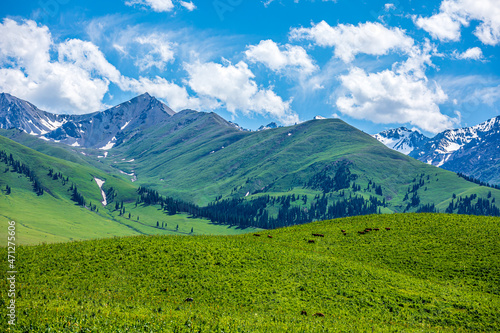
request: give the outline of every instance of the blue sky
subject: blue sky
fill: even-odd
[[[272,121],[285,125],[311,119],[315,116],[338,117],[369,133],[400,126],[417,129],[430,136],[445,129],[474,125],[498,115],[500,103],[500,3],[496,0],[391,1],[235,0],[125,0],[103,1],[43,0],[4,3],[1,7],[0,40],[0,90],[27,100],[50,112],[79,114],[100,110],[118,104],[146,91],[160,99],[176,111],[188,108],[204,111],[214,111],[246,128],[254,129]]]

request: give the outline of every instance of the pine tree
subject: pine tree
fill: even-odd
[[[194,228],[192,226],[191,231],[192,234],[194,232]]]

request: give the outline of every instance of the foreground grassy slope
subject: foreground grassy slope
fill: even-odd
[[[391,215],[359,217],[320,222],[270,231],[258,238],[250,234],[238,236],[152,237],[133,237],[19,248],[17,258],[19,295],[17,301],[19,321],[13,332],[41,332],[52,331],[85,332],[368,332],[497,332],[500,328],[500,292],[498,281],[500,274],[499,218],[420,214],[395,214]],[[356,233],[366,228],[382,228],[363,235]],[[323,233],[324,238],[314,238],[311,233]],[[1,279],[0,288],[6,289],[6,279]],[[194,302],[185,302],[185,298],[193,298]],[[2,292],[2,305],[7,296]],[[321,312],[325,317],[312,316]]]
[[[243,230],[214,224],[205,219],[194,219],[184,215],[169,216],[160,210],[131,204],[137,197],[137,186],[124,180],[119,176],[107,173],[84,163],[77,163],[42,154],[4,137],[0,136],[0,149],[13,155],[14,159],[26,164],[36,175],[45,190],[45,194],[38,196],[32,191],[32,184],[26,176],[14,172],[4,163],[0,162],[0,245],[6,244],[7,221],[16,221],[19,229],[17,244],[37,244],[43,242],[49,243],[110,237],[116,236],[186,234],[235,234],[252,231],[256,229]],[[93,177],[105,180],[103,188],[107,192],[112,186],[116,195],[114,202],[108,197],[109,205],[105,207],[101,204],[102,194]],[[78,206],[71,199],[70,185],[74,183],[87,202],[87,207]],[[64,185],[61,180],[55,180],[47,174],[50,168],[55,173],[61,172],[64,177],[69,177],[70,181]],[[114,209],[114,203],[125,201],[128,213],[121,217]],[[57,147],[51,147],[41,142],[40,146],[46,149],[52,149],[59,154],[65,151]],[[166,228],[157,228],[157,221],[171,224]],[[13,189],[8,196],[5,191],[7,184]],[[89,210],[90,203],[98,207],[96,211]],[[130,212],[131,218],[127,218]]]

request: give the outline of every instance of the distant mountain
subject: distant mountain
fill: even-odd
[[[17,128],[34,135],[42,135],[50,132],[60,127],[67,122],[70,116],[64,115],[58,115],[43,111],[32,104],[6,93],[0,93],[0,128],[5,129]]]
[[[374,135],[375,138],[390,148],[398,151],[406,155],[408,155],[415,149],[421,146],[427,142],[430,139],[418,132],[413,130],[410,130],[405,127],[399,127],[401,128],[392,129],[384,131],[378,134]]]
[[[390,148],[397,150],[426,163],[459,173],[463,173],[486,182],[500,185],[500,117],[496,117],[475,126],[443,131],[432,138],[428,138],[414,131],[410,131],[404,127],[385,131],[373,136]]]
[[[158,124],[171,117],[175,112],[155,98],[146,93],[105,111],[81,115],[56,115],[40,110],[30,103],[7,94],[0,94],[0,128],[17,128],[30,134],[37,135],[48,141],[61,142],[72,146],[90,148],[109,149],[125,140],[136,132]]]
[[[278,125],[274,122],[272,122],[270,123],[265,126],[263,126],[263,125],[258,128],[257,131],[260,131],[265,130],[278,128]]]

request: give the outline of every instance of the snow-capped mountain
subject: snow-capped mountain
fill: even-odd
[[[171,117],[175,112],[149,94],[146,93],[105,111],[82,115],[57,115],[42,111],[29,103],[7,94],[1,94],[0,99],[0,128],[17,128],[48,141],[62,142],[69,145],[107,150],[125,140],[136,132],[155,125]]]
[[[260,131],[265,130],[278,128],[278,125],[274,122],[272,122],[270,123],[265,126],[263,126],[263,125],[258,128],[257,131]]]
[[[378,140],[390,148],[400,151],[423,162],[437,166],[451,171],[463,173],[486,182],[500,184],[500,117],[496,117],[475,126],[443,131],[432,138],[427,138],[420,134],[416,136],[414,131],[410,131],[405,128],[401,128],[385,131],[374,135]]]
[[[399,127],[401,128],[392,129],[384,131],[374,135],[375,138],[390,148],[398,151],[404,154],[408,155],[415,149],[421,146],[427,142],[430,139],[418,132],[413,130],[410,130],[405,127]]]
[[[36,135],[40,135],[48,133],[60,127],[68,121],[69,116],[52,114],[41,110],[29,102],[19,99],[7,93],[0,93],[0,128],[5,129],[15,128],[20,129],[30,134]]]

